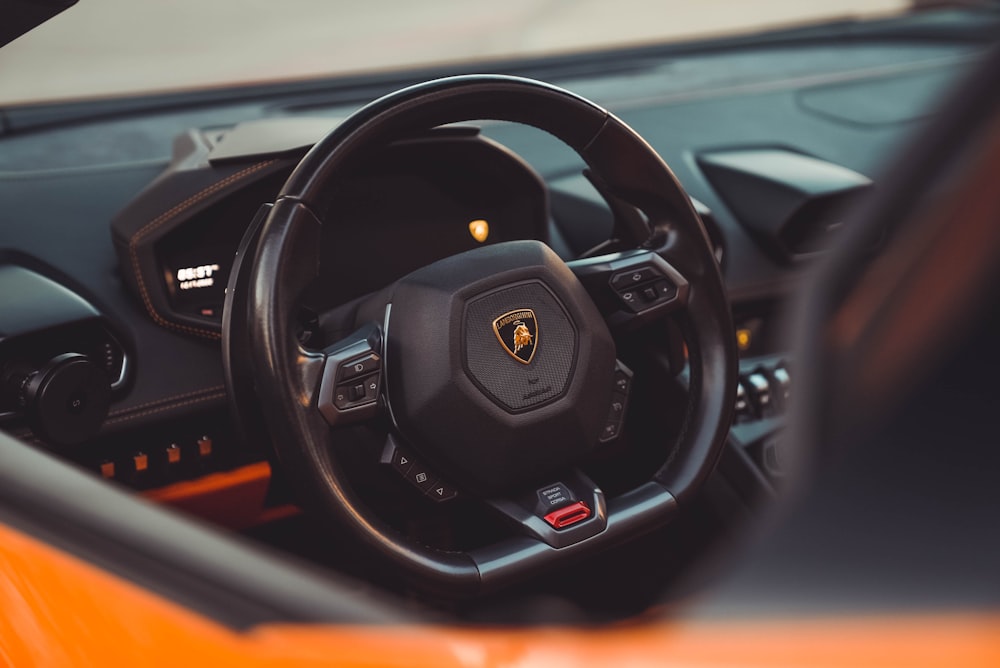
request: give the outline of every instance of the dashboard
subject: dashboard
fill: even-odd
[[[1,297],[0,367],[5,388],[0,399],[0,427],[117,482],[150,491],[256,465],[268,459],[261,443],[247,442],[231,419],[219,347],[225,290],[237,248],[261,205],[273,200],[307,148],[361,104],[402,81],[264,94],[252,91],[228,98],[70,118],[10,113],[0,143],[0,295],[29,294],[46,305],[46,317],[30,322],[30,307]],[[786,297],[840,228],[839,213],[875,186],[882,162],[931,112],[932,104],[982,52],[984,43],[957,30],[936,33],[904,19],[830,36],[791,35],[740,45],[622,53],[613,57],[526,64],[510,72],[544,79],[597,101],[631,125],[658,151],[696,202],[725,277],[743,362],[733,439],[771,483],[782,474],[773,438],[793,387],[794,361],[787,358],[782,319]],[[299,338],[317,347],[336,339],[340,330],[323,315],[436,260],[483,245],[518,239],[543,240],[565,259],[578,257],[608,239],[615,224],[607,203],[584,175],[581,160],[560,143],[525,126],[487,122],[474,127],[448,127],[386,147],[343,177],[330,219],[338,226],[337,243],[323,239],[323,273],[303,297]],[[63,442],[44,427],[41,388],[25,395],[32,374],[55,378],[69,352],[88,358],[109,379],[108,410],[85,443]]]

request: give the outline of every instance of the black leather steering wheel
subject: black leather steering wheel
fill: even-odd
[[[230,392],[240,392],[241,379],[252,381],[278,460],[306,505],[341,524],[427,586],[449,593],[475,593],[504,585],[565,558],[609,546],[672,520],[712,472],[729,428],[738,366],[730,312],[721,276],[702,223],[669,167],[631,128],[599,106],[559,88],[526,79],[479,75],[447,78],[411,87],[381,98],[354,114],[309,151],[288,179],[275,202],[258,216],[259,231],[241,253],[227,295],[224,335]],[[550,133],[574,149],[618,203],[640,212],[641,233],[629,249],[566,263],[538,241],[504,242],[446,258],[404,277],[357,307],[357,333],[321,351],[306,350],[298,341],[294,324],[300,294],[318,276],[321,227],[341,224],[328,216],[336,183],[355,158],[376,147],[442,125],[479,119],[520,122]],[[519,528],[517,535],[468,552],[441,551],[405,537],[360,501],[337,453],[344,425],[381,419],[392,424],[383,457],[396,464],[410,456],[426,462],[441,476],[427,495],[459,493],[480,497]],[[669,314],[680,324],[689,352],[689,405],[662,409],[687,411],[677,441],[662,443],[662,466],[650,480],[610,499],[573,464],[602,443],[618,436],[632,372],[616,361],[615,333],[648,326]],[[251,359],[231,350],[235,327],[244,330]]]

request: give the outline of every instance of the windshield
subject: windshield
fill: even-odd
[[[168,0],[141,3],[134,0],[81,0],[79,4],[0,50],[0,105],[8,105],[282,81],[460,63],[471,71],[487,69],[490,60],[542,56],[741,34],[835,20],[872,18],[905,11],[920,0],[509,0],[477,3],[469,0],[424,0],[416,3],[393,0],[237,0]]]

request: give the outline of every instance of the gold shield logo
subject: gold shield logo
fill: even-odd
[[[518,309],[504,314],[493,321],[493,329],[496,336],[505,351],[515,359],[524,364],[529,364],[532,360],[538,347],[538,326],[534,312],[530,309]]]
[[[488,222],[483,219],[472,220],[468,225],[468,228],[471,235],[477,242],[481,243],[485,242],[489,235],[490,229]]]

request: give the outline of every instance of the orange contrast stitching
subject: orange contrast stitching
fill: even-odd
[[[143,403],[116,410],[109,413],[108,417],[114,417],[152,406],[167,403],[201,394],[212,393],[216,393],[224,390],[226,386],[220,385],[188,392]]]
[[[103,424],[110,425],[120,423],[172,409],[226,397],[225,392],[218,392],[218,393],[154,408],[108,420]]]
[[[230,185],[242,179],[278,162],[276,159],[258,163],[239,171],[203,190],[171,208],[142,227],[129,241],[129,247],[132,266],[146,310],[157,324],[210,339],[221,339],[221,333],[171,322],[162,317],[155,309],[149,296],[138,262],[137,247],[139,240],[182,212]]]

